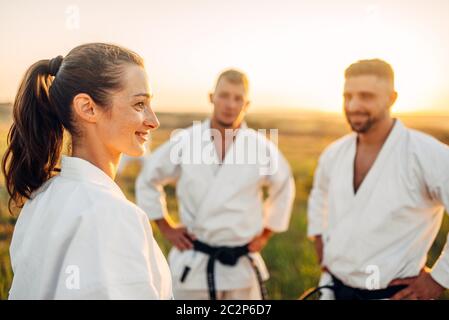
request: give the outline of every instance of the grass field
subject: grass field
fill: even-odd
[[[266,261],[272,277],[268,282],[268,288],[271,299],[295,299],[306,289],[315,285],[320,274],[313,248],[306,237],[306,205],[307,197],[313,181],[313,174],[319,154],[330,142],[348,132],[346,125],[342,117],[333,115],[306,113],[296,114],[250,114],[247,119],[250,127],[267,129],[274,128],[279,128],[279,147],[289,161],[293,171],[296,183],[296,197],[290,227],[287,232],[275,236],[262,253]],[[6,208],[7,198],[3,183],[3,177],[0,177],[0,299],[6,299],[12,278],[8,250],[15,219],[9,215]],[[409,126],[429,133],[449,145],[449,117],[423,116],[402,116],[401,119]],[[168,139],[170,133],[173,129],[190,126],[193,120],[203,120],[208,115],[202,114],[158,114],[162,127],[153,134],[153,149]],[[134,180],[140,168],[138,162],[130,162],[116,181],[130,200],[134,200]],[[429,254],[428,265],[432,265],[444,245],[449,227],[449,220],[446,216],[441,230]],[[10,122],[9,113],[4,111],[5,105],[0,113],[0,154],[4,154],[6,135]],[[177,207],[172,186],[167,186],[169,212],[176,216]],[[168,253],[169,245],[160,235],[157,228],[153,228],[157,239],[164,252]],[[443,298],[449,299],[447,292]]]

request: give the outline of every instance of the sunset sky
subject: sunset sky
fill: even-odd
[[[0,2],[0,102],[12,101],[20,79],[28,66],[37,60],[67,54],[70,49],[82,43],[98,41],[121,44],[137,52],[144,57],[155,97],[154,106],[156,111],[180,110],[187,111],[209,111],[207,96],[219,72],[226,68],[235,67],[247,72],[251,82],[251,99],[255,110],[283,108],[301,108],[340,112],[342,103],[343,70],[351,63],[362,58],[382,58],[391,63],[395,70],[399,95],[395,110],[400,112],[413,111],[428,111],[449,112],[449,0],[313,0],[277,1],[249,0],[183,0],[71,1],[32,1],[17,0]]]

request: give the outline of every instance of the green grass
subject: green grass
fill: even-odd
[[[274,236],[262,253],[272,276],[267,283],[270,297],[274,299],[295,299],[308,288],[316,285],[320,273],[313,247],[306,237],[306,203],[313,179],[313,174],[319,154],[331,141],[347,132],[347,128],[342,117],[323,115],[297,115],[290,116],[250,115],[247,123],[254,128],[280,128],[279,146],[291,164],[296,183],[296,197],[289,230],[284,233]],[[12,233],[14,221],[6,210],[6,192],[0,179],[0,299],[5,299],[12,280],[8,250],[10,240]],[[162,127],[153,134],[153,148],[167,140],[172,129],[189,126],[193,120],[200,120],[204,118],[205,114],[161,114],[159,116]],[[449,144],[449,127],[445,127],[449,119],[421,118],[411,117],[403,119],[406,124],[430,133],[436,137]],[[134,201],[134,180],[140,169],[139,163],[128,164],[121,176],[117,178],[117,182],[130,200]],[[449,220],[446,215],[442,228],[439,233],[434,245],[430,251],[428,264],[432,265],[444,246],[449,228]],[[177,205],[175,198],[175,190],[174,186],[167,186],[166,190],[168,197],[168,207],[170,212],[176,219]],[[163,251],[167,253],[170,247],[169,243],[162,238],[158,230],[154,227],[154,234]],[[3,123],[0,127],[0,155],[5,147],[5,143],[7,126]],[[449,294],[445,293],[444,299],[449,299]]]

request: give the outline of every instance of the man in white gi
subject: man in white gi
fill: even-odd
[[[273,142],[261,134],[247,127],[244,117],[249,105],[247,77],[239,71],[227,70],[218,77],[214,91],[209,98],[214,107],[212,117],[173,136],[146,159],[143,169],[136,182],[136,196],[138,204],[158,226],[163,235],[174,245],[168,257],[172,273],[175,299],[255,299],[266,298],[263,283],[268,277],[266,267],[259,253],[266,244],[272,233],[285,231],[288,227],[295,190],[294,183],[289,165]],[[180,225],[173,223],[167,212],[163,185],[176,181],[176,192],[179,205]],[[268,187],[268,198],[263,199],[263,186]]]
[[[360,61],[351,65],[345,72],[344,99],[344,112],[353,132],[331,144],[322,154],[320,158],[308,204],[308,234],[314,241],[323,271],[319,286],[334,285],[334,290],[322,290],[322,298],[349,299],[431,299],[439,297],[449,285],[449,249],[448,244],[431,270],[425,266],[427,255],[441,225],[444,209],[449,210],[449,147],[426,134],[406,128],[402,122],[391,117],[390,110],[397,97],[394,86],[394,74],[390,65],[377,59]]]

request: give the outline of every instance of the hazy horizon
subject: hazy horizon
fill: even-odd
[[[261,114],[275,114],[279,112],[290,114],[305,114],[320,115],[343,116],[343,110],[324,110],[316,108],[317,109],[302,107],[291,107],[274,106],[270,107],[262,107],[250,108],[248,112],[249,115],[254,114],[256,115]],[[202,108],[194,108],[170,107],[158,108],[155,113],[167,113],[190,114],[188,113],[197,114],[210,114],[212,111],[212,106],[208,107]],[[392,114],[399,116],[438,116],[449,117],[449,112],[446,110],[420,110],[396,111],[393,106]],[[7,106],[11,107],[12,112],[12,102],[0,102],[0,108]]]

